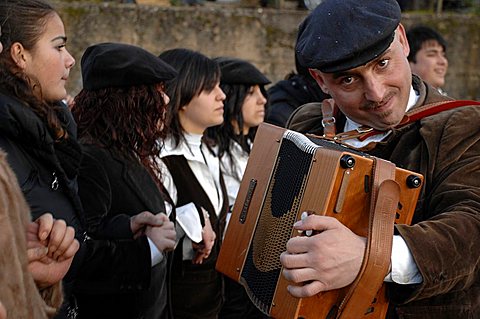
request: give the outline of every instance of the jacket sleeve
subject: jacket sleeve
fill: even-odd
[[[392,297],[401,297],[397,302],[407,302],[466,289],[477,283],[480,270],[480,203],[480,130],[477,121],[465,119],[478,119],[480,115],[480,108],[465,107],[441,116],[441,121],[425,120],[420,133],[425,142],[425,154],[420,157],[429,159],[428,167],[424,173],[426,182],[424,204],[421,218],[423,221],[411,226],[397,225],[397,230],[406,242],[423,277],[423,282],[408,289],[399,288],[400,294]],[[442,128],[440,134],[436,133],[438,127]]]
[[[80,292],[110,293],[134,291],[147,289],[150,281],[151,267],[151,261],[150,250],[147,238],[144,235],[134,240],[130,228],[130,220],[128,215],[119,215],[109,219],[108,214],[111,204],[111,189],[109,180],[101,162],[97,160],[93,153],[85,152],[78,179],[79,185],[79,192],[86,217],[88,234],[90,238],[83,244],[84,256],[84,261],[78,276],[77,287]]]

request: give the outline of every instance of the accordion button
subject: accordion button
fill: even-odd
[[[350,155],[343,155],[340,160],[340,164],[342,168],[346,169],[351,168],[355,166],[355,158]]]
[[[411,188],[417,188],[421,186],[421,179],[417,176],[413,175],[409,175],[407,178],[406,182],[408,187]]]

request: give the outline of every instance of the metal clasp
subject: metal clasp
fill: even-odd
[[[321,122],[322,125],[325,129],[325,127],[335,125],[336,121],[337,120],[333,117],[332,116],[324,118],[323,118]]]
[[[53,177],[53,180],[51,184],[51,189],[53,190],[57,190],[59,186],[59,184],[58,177],[57,177],[55,172],[52,173]]]

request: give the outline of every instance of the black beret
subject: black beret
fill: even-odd
[[[296,46],[296,53],[300,63],[306,67],[319,70],[326,73],[340,72],[354,68],[365,64],[379,56],[389,47],[394,38],[394,32],[400,22],[401,16],[401,10],[396,0],[324,0],[310,13],[300,26]]]
[[[94,90],[111,87],[126,87],[144,85],[148,85],[163,82],[172,79],[178,75],[175,69],[158,57],[139,47],[131,45],[118,43],[102,43],[93,45],[87,48],[82,57],[81,62],[81,66],[83,82],[83,88],[87,90]]]
[[[226,84],[235,84],[258,85],[265,85],[271,83],[271,81],[251,63],[242,59],[226,57],[218,57],[213,60],[219,64],[221,71],[221,83]]]

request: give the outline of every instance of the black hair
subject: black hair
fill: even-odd
[[[180,123],[178,114],[181,108],[189,103],[195,97],[200,95],[202,91],[211,92],[219,82],[221,74],[220,69],[217,62],[198,52],[192,50],[180,48],[165,51],[159,55],[161,59],[172,66],[178,72],[178,76],[172,80],[166,83],[167,89],[166,93],[171,98],[169,103],[166,123],[167,127],[167,134],[173,137],[175,145],[178,146],[181,140],[184,139],[184,130]]]
[[[246,136],[243,132],[244,122],[242,110],[244,102],[249,92],[254,85],[246,84],[229,84],[221,83],[220,86],[226,97],[224,104],[224,122],[221,124],[207,129],[207,136],[214,141],[217,147],[218,157],[228,156],[233,172],[235,172],[233,157],[231,146],[231,140],[236,141],[246,153],[250,154],[250,146],[254,139],[257,128],[255,127],[250,127]],[[262,94],[267,100],[267,93],[263,85],[259,85]],[[236,122],[239,130],[239,135],[236,131],[236,127],[233,126],[232,122]],[[264,108],[268,108],[266,104]]]
[[[410,48],[410,52],[408,56],[408,61],[416,63],[416,56],[417,52],[421,49],[423,44],[429,41],[437,41],[446,53],[447,43],[446,41],[438,32],[431,28],[426,26],[417,26],[410,29],[406,34],[407,38]]]

